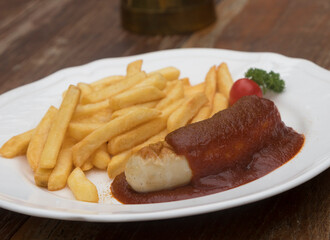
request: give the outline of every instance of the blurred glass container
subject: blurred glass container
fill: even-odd
[[[159,34],[163,35],[192,32],[203,28],[211,24],[216,20],[215,5],[213,0],[121,0],[121,18],[123,27],[128,30],[133,32],[145,34]]]

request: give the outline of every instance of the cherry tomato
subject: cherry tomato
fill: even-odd
[[[239,99],[244,96],[252,95],[256,95],[260,97],[262,97],[263,96],[262,91],[257,83],[256,83],[252,80],[247,78],[243,78],[238,80],[233,84],[233,85],[230,92],[229,103],[231,105],[232,105]]]

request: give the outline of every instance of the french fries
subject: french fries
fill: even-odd
[[[162,116],[144,124],[139,126],[128,132],[122,134],[112,139],[108,144],[108,149],[109,153],[115,155],[119,153],[134,147],[135,146],[143,142],[152,136],[155,135],[165,129],[167,125],[167,117]]]
[[[206,119],[210,117],[210,116],[212,109],[210,105],[211,104],[207,104],[201,108],[192,120],[191,123],[193,123],[201,121]]]
[[[214,97],[216,93],[216,85],[217,87],[216,80],[216,67],[214,66],[212,67],[211,67],[206,76],[205,81],[204,91],[206,96],[208,100],[207,104],[202,107],[198,112],[194,118],[192,119],[192,123],[204,120],[208,118],[209,118],[210,115],[212,110],[213,105]]]
[[[78,143],[73,147],[73,159],[75,167],[81,167],[88,158],[104,143],[108,141],[112,138],[135,127],[156,117],[162,113],[156,109],[140,108],[133,112],[130,112],[122,116],[116,118],[110,121],[102,127],[98,128]]]
[[[197,93],[188,98],[186,102],[175,111],[172,114],[168,119],[167,124],[167,128],[169,132],[176,130],[177,128],[185,126],[195,115],[203,105],[207,102],[207,98],[203,92],[199,93]]]
[[[167,127],[167,120],[170,115],[179,107],[182,102],[181,98],[180,100],[165,107],[162,112],[162,115],[135,128],[114,138],[108,142],[108,152],[113,155],[115,155],[119,153],[134,147],[142,143],[151,137],[156,135]]]
[[[184,92],[183,83],[179,81],[178,81],[171,89],[165,98],[161,99],[160,101],[156,106],[156,108],[161,110],[165,108],[167,106],[184,97]]]
[[[114,119],[118,117],[128,113],[131,112],[135,111],[136,110],[142,106],[130,106],[132,107],[128,107],[121,109],[120,109],[116,111],[114,111],[111,117],[111,119]]]
[[[80,95],[80,90],[76,87],[71,85],[68,90],[64,98],[57,114],[51,127],[40,158],[39,165],[40,168],[54,168],[56,164],[57,158],[67,129],[70,121],[73,115],[75,109],[78,103]]]
[[[139,87],[133,88],[115,96],[110,100],[110,108],[115,111],[123,108],[135,105],[160,99],[164,97],[165,97],[165,95],[162,91],[157,88],[153,86],[141,86]]]
[[[133,75],[127,77],[116,83],[104,88],[99,90],[100,91],[94,91],[87,95],[83,97],[82,102],[84,104],[90,103],[94,103],[107,99],[116,95],[126,90],[142,81],[146,76],[146,72],[140,72]]]
[[[76,122],[72,122],[69,124],[68,131],[69,136],[70,136],[79,141],[81,140],[94,131],[98,128],[104,125],[104,123],[86,123]]]
[[[132,150],[128,150],[126,151],[121,153],[112,157],[112,158],[108,165],[107,170],[107,171],[109,178],[113,179],[114,178],[125,170],[125,167],[127,162],[129,158],[132,154]]]
[[[1,147],[0,151],[0,155],[6,158],[12,158],[20,155],[24,155],[26,152],[31,139],[35,130],[33,129],[24,133],[17,135],[13,137],[9,140]]]
[[[106,99],[106,100],[92,104],[81,105],[79,104],[76,108],[74,114],[73,119],[77,119],[88,116],[92,115],[105,109],[110,108],[110,104],[109,99]]]
[[[93,91],[98,91],[110,85],[117,83],[125,78],[123,77],[125,76],[118,75],[114,75],[116,76],[111,76],[103,78],[90,84],[90,85],[93,89]]]
[[[72,152],[71,148],[74,144],[75,142],[73,139],[67,138],[64,142],[60,152],[58,158],[55,168],[54,168],[49,176],[48,181],[48,185],[47,183],[48,190],[52,191],[59,190],[65,187],[67,182],[67,178],[68,178],[71,172],[73,164],[72,161]]]
[[[47,139],[50,128],[58,111],[55,107],[51,106],[36,128],[31,138],[29,145],[27,149],[26,156],[29,164],[33,171],[36,171],[45,143]]]
[[[50,169],[42,168],[38,166],[34,173],[34,178],[36,185],[40,187],[45,187],[46,189],[48,185],[48,181],[50,176],[52,172],[52,169]]]
[[[71,173],[67,180],[68,184],[69,187],[77,200],[89,202],[97,202],[99,201],[98,192],[96,187],[92,182],[88,180],[83,171],[79,168],[75,168]]]
[[[180,71],[176,68],[174,67],[165,67],[167,68],[163,68],[155,71],[148,74],[148,76],[151,76],[156,73],[159,73],[165,77],[168,81],[172,81],[178,79],[180,75]]]
[[[111,119],[112,111],[110,108],[106,108],[90,115],[86,115],[82,117],[77,118],[73,118],[72,121],[72,122],[89,123],[106,123]]]
[[[209,71],[206,76],[205,83],[205,89],[204,91],[207,98],[210,104],[214,103],[213,102],[213,99],[216,92],[217,83],[215,82],[217,81],[216,76],[216,69],[214,65]]]
[[[217,82],[218,92],[223,94],[227,99],[229,99],[229,95],[231,88],[233,84],[233,80],[229,71],[228,67],[226,63],[221,63],[217,69]]]
[[[190,87],[186,87],[184,90],[184,95],[186,96],[190,96],[200,92],[204,92],[205,86],[205,82],[203,82],[201,83]]]
[[[109,153],[108,153],[106,143],[102,144],[100,148],[96,150],[96,151],[92,157],[92,164],[97,168],[103,170],[107,169],[107,167],[111,159]]]
[[[228,103],[228,99],[221,93],[216,93],[214,97],[213,106],[212,113],[211,111],[211,116],[212,116],[216,113],[227,108],[229,104]]]
[[[144,103],[135,105],[136,106],[140,107],[153,108],[158,104],[159,100],[155,100],[153,101]]]
[[[129,76],[133,75],[137,73],[141,72],[141,69],[143,61],[141,60],[137,60],[133,62],[132,62],[127,65],[127,71],[126,75]]]
[[[161,90],[162,90],[166,87],[167,81],[160,73],[156,73],[150,76],[140,83],[136,85],[136,87],[143,86],[153,86]]]
[[[94,166],[90,157],[88,160],[84,162],[85,163],[81,166],[81,170],[85,172],[91,170]]]
[[[184,82],[182,81],[176,80],[172,80],[174,81],[168,81],[167,80],[166,85],[164,89],[165,90],[163,90],[166,95],[170,92],[177,83],[180,82],[182,83],[182,86],[184,86]]]
[[[183,78],[178,80],[182,82],[184,87],[191,87],[191,84],[189,78]]]
[[[81,96],[84,96],[89,94],[93,91],[92,87],[88,84],[84,83],[78,83],[77,86],[80,90],[81,94]]]
[[[216,113],[228,107],[228,98],[232,80],[228,67],[225,63],[210,68],[203,82],[196,85],[191,84],[189,78],[180,78],[180,70],[174,67],[165,67],[149,73],[142,71],[142,60],[137,60],[128,64],[124,75],[109,76],[91,83],[78,83],[77,87],[71,86],[64,92],[61,106],[57,109],[51,106],[38,124],[36,128],[13,137],[0,148],[0,156],[10,158],[25,154],[34,175],[35,185],[46,188],[50,191],[60,190],[68,186],[77,200],[91,202],[99,202],[97,187],[85,177],[84,171],[92,171],[94,167],[101,170],[107,170],[109,178],[113,178],[124,171],[127,162],[133,153],[152,143],[163,141],[168,133],[180,127],[212,117]]]

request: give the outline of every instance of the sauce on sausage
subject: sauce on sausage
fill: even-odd
[[[248,183],[265,175],[292,159],[300,150],[304,142],[304,136],[298,133],[291,128],[286,126],[281,120],[280,115],[275,105],[272,101],[254,96],[249,96],[243,98],[231,107],[216,114],[211,118],[179,129],[169,134],[165,140],[174,150],[177,154],[186,156],[193,173],[193,178],[190,184],[178,188],[146,193],[135,192],[126,181],[124,173],[116,177],[111,186],[111,190],[114,197],[123,203],[132,204],[167,202],[198,197],[220,192]]]

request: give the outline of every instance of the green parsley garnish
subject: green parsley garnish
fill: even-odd
[[[246,77],[252,80],[258,84],[261,88],[264,94],[267,90],[271,90],[275,92],[279,93],[283,91],[285,87],[285,81],[281,79],[280,74],[271,71],[267,73],[265,70],[255,68],[251,68],[245,73],[245,77]]]

